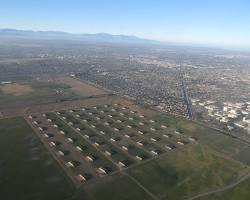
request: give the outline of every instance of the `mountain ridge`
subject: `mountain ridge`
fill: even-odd
[[[120,34],[120,35],[105,33],[71,33],[60,31],[40,31],[26,30],[10,29],[6,28],[4,29],[0,29],[0,37],[21,37],[28,38],[33,37],[30,39],[75,39],[97,41],[111,41],[122,42],[143,43],[158,43],[158,41],[147,39],[146,39],[131,35],[124,35]]]

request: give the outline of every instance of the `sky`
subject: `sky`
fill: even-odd
[[[250,0],[0,0],[0,28],[12,28],[26,30],[47,30],[71,32],[72,33],[107,33],[116,34],[133,35],[145,38],[169,42],[204,44],[250,47]]]

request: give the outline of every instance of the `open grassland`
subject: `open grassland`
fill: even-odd
[[[167,126],[175,128],[181,132],[182,132],[193,137],[196,137],[199,141],[201,143],[210,147],[214,150],[234,159],[244,163],[250,165],[250,156],[249,158],[250,150],[250,146],[247,144],[232,137],[228,135],[225,135],[211,128],[205,127],[201,125],[185,119],[181,118],[177,118],[169,115],[163,114],[161,115],[155,116],[155,119],[167,125]]]
[[[220,189],[232,184],[236,182],[247,175],[249,171],[249,167],[236,160],[232,159],[231,152],[234,152],[241,144],[239,141],[210,129],[185,120],[172,118],[162,115],[151,117],[145,117],[139,120],[144,122],[144,126],[149,119],[155,120],[154,125],[156,129],[161,124],[168,126],[170,132],[173,134],[175,130],[179,131],[181,136],[189,135],[199,140],[185,148],[178,148],[163,155],[158,158],[140,165],[132,167],[127,170],[131,176],[123,176],[134,184],[137,191],[144,188],[159,199],[187,199],[196,195]],[[101,128],[97,125],[103,121],[109,121],[111,126],[116,124],[116,118],[123,120],[124,130],[128,122],[131,125],[133,121],[137,123],[137,114],[125,107],[121,108],[105,105],[85,109],[82,112],[76,109],[69,111],[62,111],[59,115],[73,123],[73,127],[80,127],[78,120],[83,119],[88,120],[88,124],[95,125],[95,128]],[[92,198],[99,199],[102,195],[110,199],[109,188],[116,179],[118,184],[121,177],[122,172],[113,176],[109,176],[100,180],[84,185],[85,191]],[[218,144],[214,146],[210,144],[207,140],[213,141],[212,138],[223,137],[227,145],[234,145],[233,148],[229,148],[225,152],[226,147],[221,148]],[[129,122],[125,120],[132,115],[134,120]],[[113,129],[107,130],[105,128],[105,132],[113,132],[111,137],[114,137]],[[117,186],[118,195],[124,189]],[[84,129],[83,133],[88,134],[88,130]],[[117,113],[124,113],[124,115],[118,116]],[[95,121],[96,117],[99,117],[98,123]],[[135,190],[130,190],[130,195]],[[140,184],[139,186],[133,179],[134,179]],[[106,181],[111,182],[105,185]],[[128,132],[133,133],[132,129]],[[160,136],[160,133],[154,133]],[[93,136],[94,140],[98,139]],[[171,120],[175,121],[172,124]],[[245,143],[243,148],[246,148]],[[147,129],[153,125],[151,124]],[[147,193],[149,198],[151,196]],[[119,199],[123,197],[118,196]],[[102,127],[100,130],[104,130]]]
[[[45,148],[37,137],[26,123],[23,118],[12,118],[8,119],[4,119],[0,120],[0,187],[1,199],[10,200],[16,199],[23,200],[44,199],[48,200],[63,199],[69,198],[75,190],[73,185],[60,167]]]
[[[0,155],[0,192],[4,199],[24,199],[83,200],[118,200],[135,200],[154,199],[165,200],[169,199],[174,200],[183,200],[204,193],[222,188],[234,183],[249,172],[249,167],[244,164],[249,164],[249,149],[248,145],[229,136],[224,135],[214,130],[184,119],[179,119],[175,117],[164,114],[158,115],[150,115],[139,119],[146,124],[147,120],[155,120],[154,125],[150,124],[156,128],[160,125],[166,125],[168,130],[172,133],[176,130],[180,132],[180,136],[191,136],[198,141],[189,145],[166,152],[158,157],[148,161],[132,167],[83,184],[77,190],[63,170],[49,154],[47,150],[30,128],[23,118],[12,118],[0,120],[0,146],[1,150]],[[84,134],[89,134],[90,130],[97,135],[99,132],[94,130],[91,126],[85,125],[81,120],[85,119],[89,120],[98,129],[104,127],[98,124],[103,121],[110,121],[110,124],[116,125],[116,119],[125,120],[121,126],[125,130],[132,133],[132,129],[126,128],[128,124],[132,125],[138,123],[137,113],[131,113],[128,109],[120,110],[116,108],[118,113],[124,112],[124,115],[118,116],[109,106],[100,108],[105,111],[102,115],[100,110],[93,111],[94,108],[87,110],[85,114],[81,111],[73,111],[75,112],[64,111],[59,115],[48,115],[52,120],[53,123],[57,123],[59,128],[64,128],[60,124],[67,125],[64,121],[58,119],[64,116],[73,122],[71,130],[73,135],[66,135],[76,139],[77,134],[72,132],[76,128],[83,128]],[[205,200],[240,199],[246,199],[249,195],[248,188],[249,178],[232,189],[212,195],[200,198]],[[90,137],[89,142],[101,142],[105,137]],[[103,103],[101,102],[96,102],[98,98],[87,100],[91,106]],[[134,116],[133,121],[126,121],[126,116]],[[107,128],[106,132],[114,135],[113,129]],[[105,151],[107,146],[104,145],[99,147],[100,151]],[[161,134],[160,129],[148,134]],[[101,118],[98,123],[95,119],[98,115]],[[76,113],[80,116],[78,120],[76,118]],[[109,113],[113,115],[112,118],[108,117]],[[79,138],[76,143],[81,141]],[[236,197],[238,192],[239,198]],[[119,157],[113,159],[121,159]]]
[[[29,85],[25,85],[13,83],[14,84],[8,84],[0,86],[0,90],[5,94],[10,94],[16,96],[24,95],[29,93],[33,91],[33,90]]]
[[[0,190],[1,198],[8,200],[18,199],[21,200],[37,199],[56,200],[64,200],[68,199],[75,200],[93,200],[108,199],[112,200],[123,199],[132,199],[143,200],[152,199],[146,193],[125,175],[118,174],[102,179],[98,182],[94,182],[81,188],[76,189],[73,184],[53,158],[49,154],[36,135],[32,131],[30,127],[26,123],[23,118],[19,118],[0,119],[0,155],[1,159],[0,164]]]
[[[250,199],[250,179],[246,180],[248,181],[243,182],[235,187],[229,190],[227,190],[223,192],[212,195],[206,196],[207,197],[197,198],[200,200],[246,200]]]
[[[87,105],[96,105],[114,103],[114,102],[123,104],[131,107],[141,113],[147,115],[153,115],[156,113],[150,109],[144,109],[141,107],[126,99],[114,96],[108,92],[89,84],[70,77],[64,76],[58,76],[53,77],[41,77],[38,79],[17,80],[13,79],[14,83],[0,86],[0,117],[10,117],[23,115],[29,113],[41,112],[54,110],[58,110],[80,106]]]
[[[25,112],[27,108],[37,105],[52,103],[60,102],[69,99],[77,97],[77,95],[73,93],[70,89],[70,87],[66,85],[61,83],[46,82],[31,80],[33,81],[26,81],[14,84],[4,85],[0,93],[0,112],[5,116],[11,116],[20,115]]]
[[[63,76],[56,78],[56,80],[57,82],[62,83],[68,85],[73,92],[78,95],[81,96],[85,97],[86,96],[91,96],[107,94],[107,92],[101,89],[97,88],[96,87],[89,84],[82,82],[84,81],[77,80],[77,79],[65,76]]]
[[[152,162],[147,163],[129,170],[129,173],[144,186],[161,199],[169,199],[173,200],[182,199],[186,199],[196,194],[222,187],[236,180],[248,171],[247,167],[237,162],[225,159],[218,156],[211,152],[209,148],[198,145],[196,146],[191,146],[187,148],[179,150],[173,153],[171,153]]]
[[[110,176],[99,180],[98,182],[86,185],[84,188],[85,192],[88,194],[88,198],[94,200],[147,200],[152,199],[151,197],[127,176],[122,174],[115,174],[117,175]]]

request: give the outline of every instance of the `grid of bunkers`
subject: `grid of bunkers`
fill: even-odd
[[[74,109],[30,115],[26,118],[40,138],[59,163],[76,182],[81,183],[90,181],[94,179],[118,172],[151,160],[170,151],[176,151],[177,149],[196,142],[196,139],[165,125],[150,117],[141,114],[125,106],[118,104],[105,105],[90,107],[83,107]]]

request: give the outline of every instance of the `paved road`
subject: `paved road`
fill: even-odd
[[[189,99],[188,94],[186,88],[185,79],[184,81],[183,71],[181,66],[180,64],[179,75],[179,80],[181,84],[183,95],[184,99],[184,103],[185,102],[187,106],[187,110],[189,118],[192,119],[193,119],[193,116],[192,105]]]

